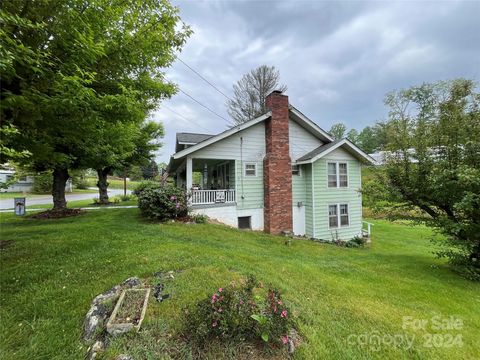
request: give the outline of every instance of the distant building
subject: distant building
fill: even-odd
[[[34,178],[33,176],[20,176],[15,183],[4,189],[0,189],[1,192],[31,192],[33,188]],[[0,169],[0,182],[5,183],[9,181],[13,178],[15,174],[15,170],[5,169]]]

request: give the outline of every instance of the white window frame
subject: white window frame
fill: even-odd
[[[292,171],[292,176],[301,176],[301,166],[297,164],[293,164],[291,165]],[[293,171],[293,167],[297,167],[297,169],[298,173],[296,174],[293,173],[294,169]]]
[[[347,161],[328,161],[328,159],[326,163],[327,175],[327,188],[348,189],[349,187],[349,165]],[[340,186],[340,171],[339,173],[340,165],[338,164],[346,164],[346,168],[347,172],[346,174],[347,178],[347,186]],[[330,186],[329,183],[329,164],[335,164],[336,174],[336,186]]]
[[[327,213],[329,229],[335,229],[346,228],[350,227],[350,204],[348,203],[332,203],[327,205]],[[337,224],[339,224],[335,227],[330,226],[330,206],[335,206],[337,210]],[[347,207],[348,224],[346,225],[341,225],[341,215],[340,210],[342,205],[346,205]]]
[[[243,172],[245,177],[256,177],[257,175],[257,163],[253,162],[245,162],[244,165],[244,172]],[[254,167],[254,172],[256,172],[252,175],[253,174],[247,174],[247,165],[253,165]],[[253,170],[252,169],[248,169],[251,170]]]

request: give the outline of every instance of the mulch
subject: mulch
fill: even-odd
[[[36,219],[57,219],[61,218],[72,217],[81,215],[85,213],[85,211],[80,209],[73,209],[53,210],[53,209],[31,215],[29,218]]]

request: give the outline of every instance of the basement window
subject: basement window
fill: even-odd
[[[251,216],[246,216],[242,217],[238,217],[238,228],[241,229],[251,229]]]

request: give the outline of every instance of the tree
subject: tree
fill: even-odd
[[[151,180],[158,176],[159,172],[158,166],[156,162],[152,159],[149,163],[141,168],[143,177],[145,179]]]
[[[233,86],[234,95],[233,99],[227,102],[227,109],[229,114],[237,125],[259,116],[267,112],[265,104],[265,97],[275,90],[278,90],[283,92],[287,90],[287,86],[279,84],[280,78],[280,72],[273,66],[262,65],[246,74]]]
[[[352,128],[352,129],[349,130],[346,137],[347,137],[347,139],[356,144],[358,141],[359,134],[357,130]]]
[[[449,261],[470,278],[480,280],[480,96],[473,81],[459,79],[453,81],[422,85],[390,93],[385,97],[385,104],[390,107],[387,129],[389,155],[385,167],[385,185],[390,195],[402,201],[404,209],[418,209],[428,217],[425,223],[444,235],[444,249],[438,252],[438,256],[447,257]],[[413,213],[412,219],[425,221],[425,216]]]
[[[329,131],[330,134],[337,140],[344,138],[346,130],[346,126],[342,123],[335,123],[337,124],[333,124]]]
[[[37,171],[52,170],[54,210],[66,209],[64,189],[70,170],[85,167],[91,154],[105,146],[100,129],[106,124],[131,129],[131,124],[146,118],[161,100],[170,96],[175,92],[175,86],[165,81],[160,70],[173,62],[175,50],[180,50],[190,33],[189,29],[183,26],[178,15],[178,9],[173,7],[165,0],[155,0],[120,2],[101,0],[87,2],[80,0],[61,2],[51,0],[36,2],[25,0],[13,0],[3,4],[0,14],[0,33],[1,107],[0,117],[2,124],[12,125],[20,131],[7,139],[8,145],[18,151],[29,151],[32,155],[24,162]]]

